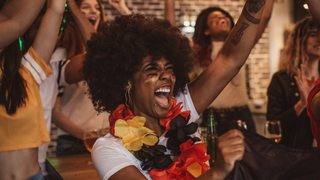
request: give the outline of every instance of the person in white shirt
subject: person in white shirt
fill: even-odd
[[[147,18],[142,15],[136,15],[116,17],[114,21],[104,25],[101,33],[95,33],[88,42],[87,54],[83,69],[84,78],[89,87],[89,94],[97,112],[111,112],[109,119],[111,133],[96,141],[92,151],[92,158],[100,178],[105,180],[124,179],[155,179],[159,177],[187,179],[187,177],[201,179],[225,179],[232,170],[236,161],[242,159],[244,151],[243,136],[239,130],[233,129],[220,136],[217,153],[217,161],[211,169],[206,163],[208,159],[204,145],[198,142],[199,136],[196,132],[197,126],[194,121],[209,105],[238,72],[246,60],[255,42],[255,38],[258,28],[257,19],[261,18],[265,1],[260,0],[257,2],[247,1],[245,7],[249,14],[245,15],[241,14],[237,24],[231,32],[217,57],[198,78],[186,85],[188,81],[188,74],[193,65],[193,54],[187,37],[183,36],[177,28],[172,26],[168,21],[154,18]],[[252,5],[255,10],[251,12]]]

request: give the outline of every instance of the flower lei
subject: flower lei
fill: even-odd
[[[197,124],[193,122],[194,123],[187,124],[190,118],[190,111],[181,112],[181,103],[177,104],[177,100],[172,97],[172,105],[168,114],[165,118],[159,119],[160,125],[163,126],[166,132],[167,142],[167,147],[158,144],[158,138],[154,132],[148,128],[144,127],[145,122],[145,118],[140,116],[134,116],[129,107],[122,104],[118,106],[116,110],[113,111],[109,118],[110,124],[110,133],[114,136],[122,139],[123,146],[132,153],[142,162],[141,166],[143,170],[147,170],[154,180],[165,180],[169,179],[186,180],[193,180],[210,168],[206,163],[211,157],[205,154],[207,150],[203,143],[195,143],[196,141],[200,141],[200,139],[196,137],[192,138],[188,135],[195,133],[197,129]],[[178,156],[177,160],[173,161],[170,156]],[[171,150],[171,154],[165,154],[167,149]]]

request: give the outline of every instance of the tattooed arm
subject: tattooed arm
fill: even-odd
[[[198,113],[202,113],[217,96],[228,83],[238,72],[242,66],[245,62],[254,45],[259,23],[264,7],[266,0],[247,0],[240,17],[236,25],[231,32],[226,40],[224,45],[219,53],[216,58],[197,79],[188,84],[189,91],[191,96],[193,100],[193,103]]]

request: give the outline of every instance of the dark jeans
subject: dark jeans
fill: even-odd
[[[56,152],[56,156],[70,155],[81,154],[90,153],[86,148],[83,141],[70,135],[60,135],[62,136],[58,136],[57,143]]]
[[[229,126],[232,121],[242,120],[240,121],[245,122],[246,122],[247,127],[247,131],[248,130],[252,132],[256,132],[255,124],[250,110],[247,105],[242,107],[231,108],[221,109],[215,109],[214,113],[216,125],[216,130],[219,136],[225,133],[229,130]],[[207,109],[203,112],[202,117],[203,121],[200,126],[206,126],[208,110]]]

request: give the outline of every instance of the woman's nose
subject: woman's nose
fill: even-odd
[[[91,7],[90,9],[90,13],[92,13],[96,14],[97,13],[97,9],[95,7]]]

